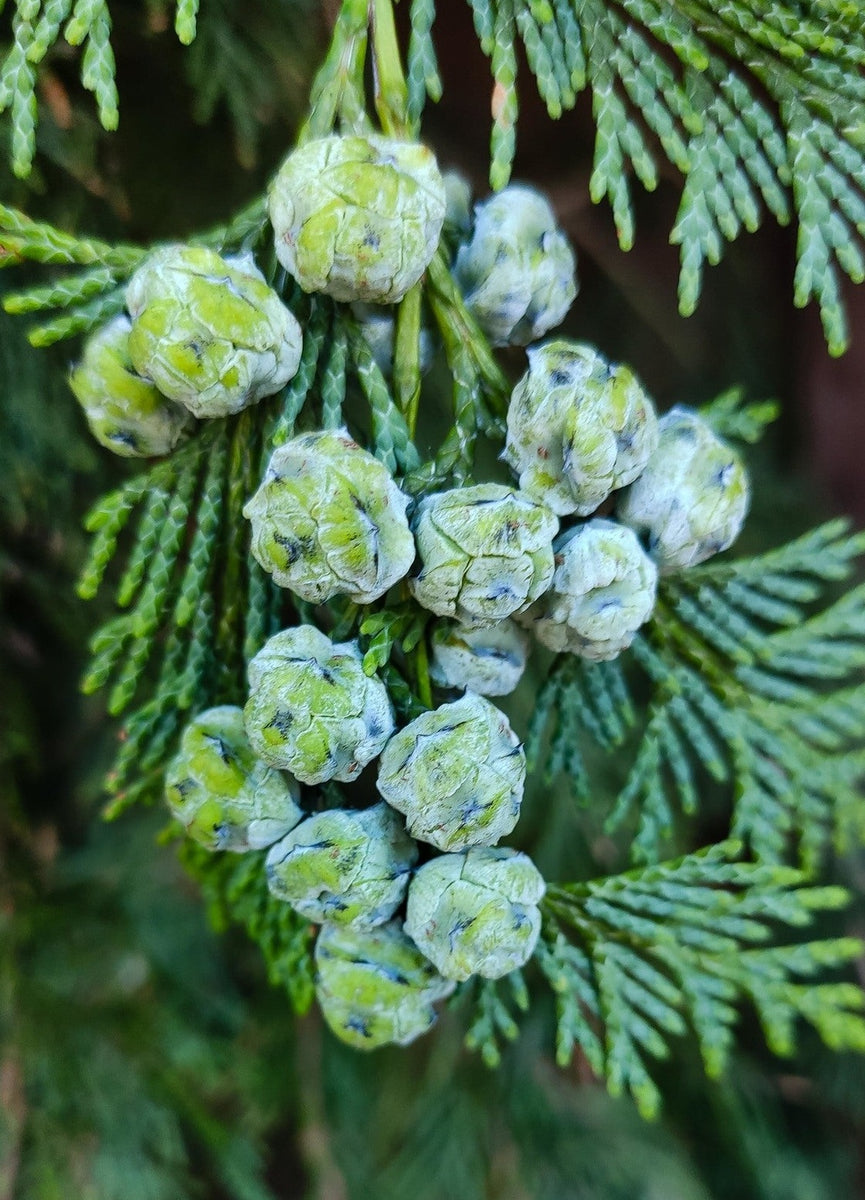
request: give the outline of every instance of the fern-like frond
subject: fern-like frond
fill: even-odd
[[[865,552],[865,539],[840,520],[829,523],[779,549],[749,559],[698,567],[662,580],[655,615],[627,655],[613,664],[593,664],[563,655],[542,687],[527,741],[530,761],[543,762],[548,778],[561,771],[570,774],[577,797],[585,795],[584,749],[589,740],[607,749],[627,745],[632,718],[624,672],[636,668],[648,679],[652,692],[634,747],[628,777],[606,822],[608,832],[636,825],[632,853],[637,861],[656,861],[680,814],[695,814],[707,785],[736,786],[730,800],[734,835],[745,838],[758,856],[777,862],[795,848],[804,867],[813,868],[829,844],[848,846],[865,837],[865,821],[856,788],[865,773],[865,746],[861,735],[865,716],[865,688],[860,681],[865,658],[865,588],[855,588],[834,603],[819,607],[829,586],[850,576],[855,558]]]
[[[11,115],[11,160],[14,173],[23,179],[29,175],[35,152],[38,114],[36,93],[39,67],[62,37],[68,46],[81,49],[80,79],[84,88],[93,93],[100,122],[107,131],[117,129],[119,117],[115,58],[111,43],[112,20],[108,0],[15,0],[12,27],[13,40],[0,61],[0,112],[9,111]],[[177,0],[175,28],[179,39],[188,46],[195,37],[198,0]]]
[[[515,150],[518,103],[516,40],[522,43],[540,95],[552,117],[573,106],[581,90],[590,89],[596,136],[590,191],[593,200],[609,199],[621,247],[630,248],[635,232],[630,180],[633,175],[650,191],[658,185],[660,154],[684,177],[681,201],[671,238],[681,249],[680,310],[692,314],[698,301],[704,265],[719,262],[726,242],[758,228],[767,212],[784,225],[795,212],[799,228],[795,303],[818,302],[830,351],[840,354],[848,343],[840,291],[843,274],[860,283],[865,277],[865,147],[863,141],[865,36],[856,6],[834,8],[829,21],[821,5],[777,0],[763,6],[736,0],[714,5],[699,0],[470,0],[478,36],[493,73],[491,186],[498,188],[507,183]]]
[[[123,311],[125,282],[148,253],[145,248],[129,244],[109,244],[97,239],[77,236],[31,219],[17,209],[0,205],[0,267],[13,267],[28,261],[62,269],[80,268],[59,275],[53,281],[4,294],[4,310],[13,314],[51,314],[27,332],[32,345],[42,347],[92,331]],[[249,249],[261,238],[266,218],[263,198],[258,198],[227,222],[192,239],[196,243],[222,250]]]
[[[805,1020],[831,1048],[865,1050],[865,998],[856,984],[814,981],[825,972],[845,965],[862,952],[861,942],[850,938],[778,945],[777,930],[807,928],[815,913],[844,905],[847,895],[839,888],[805,886],[805,876],[789,868],[738,861],[742,845],[731,840],[671,863],[581,884],[551,887],[543,903],[545,923],[536,956],[558,999],[558,1060],[566,1065],[577,1046],[613,1094],[630,1093],[645,1116],[654,1116],[661,1100],[652,1065],[668,1057],[672,1040],[690,1031],[698,1041],[707,1075],[718,1076],[728,1060],[741,1002],[748,1001],[756,1008],[769,1047],[779,1056],[793,1053],[797,1021]]]
[[[490,980],[478,978],[465,987],[471,994],[474,1013],[465,1035],[465,1044],[469,1049],[478,1051],[485,1065],[491,1068],[498,1067],[501,1063],[503,1046],[516,1040],[519,1034],[519,1027],[515,1019],[512,1006],[523,1014],[529,1010],[529,994],[522,972],[518,970],[508,974],[503,980]]]

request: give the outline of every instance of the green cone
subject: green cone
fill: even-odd
[[[269,208],[278,259],[306,292],[323,292],[341,301],[365,301],[393,305],[419,280],[437,248],[445,213],[445,189],[432,152],[422,145],[370,134],[363,136],[334,135],[307,142],[290,153],[269,188]]]
[[[295,373],[299,364],[302,341],[300,326],[248,257],[229,260],[204,247],[169,245],[154,251],[136,271],[127,287],[126,302],[133,321],[128,348],[136,370],[155,384],[163,394],[180,403],[201,419],[219,417],[234,413],[278,391]]]
[[[514,489],[503,485],[490,483],[438,493],[425,498],[418,507],[413,524],[421,570],[408,582],[417,601],[438,615],[454,617],[466,624],[493,624],[527,608],[548,586],[554,569],[552,544],[559,522],[549,509]]]
[[[416,872],[409,889],[405,931],[445,978],[463,981],[474,975],[496,979],[524,965],[533,952],[540,933],[541,917],[538,905],[545,892],[544,880],[528,856],[511,849],[478,847],[461,854],[446,854],[430,860]]]
[[[269,765],[288,770],[304,783],[312,784],[334,779],[345,782],[354,779],[381,751],[394,729],[393,714],[386,688],[378,677],[364,674],[361,651],[355,643],[334,644],[326,635],[308,624],[280,632],[270,639],[249,664],[250,696],[244,710],[246,729],[253,748]]]
[[[125,316],[119,316],[90,336],[85,344],[81,361],[74,367],[69,377],[70,387],[83,410],[92,434],[101,445],[123,457],[148,457],[168,454],[193,428],[194,420],[184,408],[166,399],[152,383],[136,372],[129,354],[130,320]]]
[[[260,487],[242,511],[252,524],[251,550],[258,561],[280,586],[287,587],[309,602],[320,603],[335,595],[345,595],[357,603],[368,604],[384,594],[409,571],[416,552],[406,516],[408,498],[399,490],[384,465],[359,446],[343,430],[302,435],[275,449]]]
[[[361,930],[330,924],[321,929],[315,948],[316,978],[316,995],[326,1022],[337,1037],[355,1048],[370,1050],[389,1043],[406,1045],[430,1029],[436,1018],[434,1003],[450,995],[456,985],[442,977],[403,932],[401,923],[394,921],[371,930]]]
[[[184,825],[188,834],[209,849],[242,852],[268,847],[291,830],[302,819],[297,782],[289,776],[268,766],[255,756],[245,732],[242,709],[234,706],[219,706],[202,712],[187,725],[182,737],[180,750],[169,766],[166,775],[166,799],[173,816]]]
[[[382,755],[377,787],[387,802],[406,816],[409,834],[442,850],[456,850],[477,844],[491,845],[515,828],[519,815],[526,773],[525,755],[505,715],[486,699],[469,692],[461,699],[420,715],[390,739]]]

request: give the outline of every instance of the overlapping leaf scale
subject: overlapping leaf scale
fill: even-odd
[[[862,950],[859,942],[851,938],[768,946],[782,928],[806,929],[816,913],[844,905],[844,889],[807,887],[804,875],[788,867],[741,861],[742,843],[730,840],[674,862],[580,884],[551,887],[544,902],[545,926],[536,957],[557,998],[559,1062],[567,1063],[577,1046],[613,1094],[630,1093],[646,1117],[656,1115],[661,1100],[652,1065],[670,1055],[672,1041],[691,1031],[698,1042],[707,1074],[718,1075],[728,1059],[742,1001],[750,1001],[758,1013],[768,1044],[779,1055],[793,1052],[797,1023],[807,1022],[834,1048],[865,1048],[865,996],[849,982],[814,982],[814,977],[845,965]]]

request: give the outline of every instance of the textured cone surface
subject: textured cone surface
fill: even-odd
[[[528,639],[512,621],[507,620],[491,626],[475,627],[444,621],[437,623],[432,635],[431,675],[434,681],[441,686],[471,691],[484,696],[507,695],[516,688],[526,667]]]
[[[433,859],[417,870],[409,889],[405,930],[425,956],[433,962],[443,976],[461,982],[477,974],[494,980],[526,964],[534,949],[541,929],[541,915],[538,906],[546,887],[538,869],[525,854],[506,848],[479,847],[460,854],[446,854]]]
[[[691,567],[730,547],[740,532],[749,506],[749,477],[737,453],[718,437],[703,419],[688,409],[677,407],[661,418],[659,443],[640,478],[627,490],[617,507],[617,517],[646,539],[647,548],[662,573]]]
[[[616,657],[631,644],[637,631],[650,617],[655,603],[658,573],[655,564],[646,554],[632,530],[613,521],[597,518],[562,536],[556,547],[556,568],[551,589],[520,619],[543,644],[556,652],[567,651],[594,661],[606,661]]]
[[[232,414],[278,391],[297,372],[302,344],[301,327],[274,291],[268,286],[250,258],[226,260],[211,249],[173,244],[154,251],[133,275],[125,297],[133,321],[129,344],[130,354],[137,371],[152,381],[160,391],[204,419]]]
[[[477,844],[491,845],[511,831],[517,823],[527,770],[523,751],[504,714],[486,699],[468,692],[462,699],[418,716],[388,742],[379,765],[378,789],[387,802],[406,816],[409,834],[442,850],[456,850]]]
[[[552,208],[542,195],[530,188],[513,184],[475,207],[474,231],[471,240],[460,248],[454,272],[471,312],[494,346],[526,345],[562,322],[577,293],[575,257],[567,239],[558,227]]]
[[[406,1045],[427,1031],[437,1018],[433,1004],[453,993],[455,984],[441,976],[403,931],[401,923],[395,921],[370,930],[359,930],[331,924],[321,930],[315,947],[316,977],[316,995],[327,1024],[339,1039],[359,1049],[371,1049],[390,1043]]]
[[[169,765],[166,776],[166,799],[173,816],[184,825],[188,834],[209,849],[242,852],[268,847],[291,830],[304,816],[298,804],[299,789],[293,778],[268,766],[255,755],[245,732],[242,709],[235,706],[220,706],[204,711],[188,724],[182,736],[180,751]]]
[[[256,752],[269,764],[291,771],[302,782],[312,784],[331,779],[352,781],[371,760],[378,756],[394,729],[393,714],[386,688],[377,676],[368,676],[363,672],[361,651],[355,643],[335,644],[315,627],[304,625],[280,632],[270,639],[249,664],[250,697],[243,712],[248,736]]]
[[[644,469],[658,442],[658,427],[653,405],[628,367],[609,363],[590,346],[560,339],[529,350],[529,369],[514,389],[508,411],[505,459],[517,475],[522,489],[560,515],[591,513],[615,490],[630,484]]]
[[[362,137],[335,135],[307,142],[289,154],[269,189],[269,214],[274,229],[277,258],[306,292],[324,292],[341,301],[365,301],[388,304],[397,303],[420,278],[438,246],[445,213],[445,189],[432,152],[425,146],[371,134]]]
[[[454,617],[466,624],[493,624],[527,608],[548,586],[554,570],[552,542],[558,528],[558,520],[548,508],[508,486],[490,483],[438,493],[425,498],[418,507],[413,524],[420,563],[418,574],[410,580],[410,587],[419,604],[440,616]]]
[[[419,856],[417,846],[407,834],[399,816],[386,804],[380,803],[366,810],[327,810],[308,818],[269,850],[265,864],[270,891],[312,922],[346,924],[358,928],[371,928],[390,919],[405,897],[411,868]]]
[[[261,485],[242,511],[252,524],[251,552],[277,583],[315,604],[337,595],[346,595],[357,603],[368,604],[383,595],[410,570],[416,552],[406,515],[408,501],[383,465],[342,431],[305,434],[278,447],[273,454]]]
[[[129,355],[129,339],[131,323],[127,317],[119,316],[90,336],[85,344],[81,362],[74,367],[69,378],[70,387],[83,410],[92,434],[101,445],[123,457],[148,457],[168,454],[193,428],[194,420],[185,408],[168,400],[151,382],[137,373]]]

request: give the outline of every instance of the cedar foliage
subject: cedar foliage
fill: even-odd
[[[645,1116],[657,1113],[674,1038],[693,1037],[710,1076],[726,1065],[744,1000],[754,1006],[772,1051],[791,1054],[800,1017],[833,1049],[865,1049],[862,992],[836,975],[862,948],[848,937],[789,938],[847,900],[843,890],[811,883],[830,853],[861,842],[862,715],[863,589],[840,591],[865,543],[836,520],[764,554],[707,565],[665,582],[655,619],[627,656],[612,664],[553,661],[528,723],[528,755],[548,780],[563,774],[579,800],[595,794],[596,753],[629,757],[622,786],[606,790],[607,830],[625,830],[636,870],[553,886],[545,903],[543,937],[530,978],[462,988],[442,1034],[456,1047],[456,1024],[485,1062],[513,1072],[527,1050],[509,1045],[534,1020],[523,1015],[545,979],[556,1007],[556,1051],[562,1065],[578,1050],[614,1095],[629,1091]],[[161,770],[189,713],[242,696],[246,661],[289,616],[282,597],[249,556],[240,510],[271,449],[297,429],[350,423],[415,493],[471,478],[476,440],[498,432],[510,384],[463,306],[442,253],[397,317],[404,355],[391,383],[377,367],[349,315],[325,298],[302,297],[270,259],[263,203],[258,199],[226,223],[192,239],[224,251],[254,249],[305,328],[302,368],[283,393],[250,412],[212,423],[171,458],[126,479],[95,503],[85,522],[92,539],[77,593],[90,600],[111,584],[114,608],[92,637],[84,691],[105,693],[107,711],[124,719],[123,741],[108,776],[111,817],[159,795]],[[703,265],[719,261],[726,242],[756,228],[764,214],[799,222],[796,303],[818,300],[831,352],[846,345],[839,272],[863,278],[862,33],[849,6],[826,3],[728,3],[472,0],[475,25],[496,85],[490,176],[494,188],[507,182],[517,142],[517,39],[552,118],[590,90],[596,130],[592,198],[609,198],[623,249],[635,238],[631,182],[656,187],[660,154],[682,174],[682,199],[672,238],[682,247],[681,311],[695,310]],[[0,210],[3,265],[42,264],[47,274],[4,298],[7,312],[37,317],[28,337],[38,348],[89,332],[123,307],[123,286],[147,247],[71,234],[5,205]],[[133,1160],[154,1176],[140,1194],[181,1195],[192,1183],[185,1145],[200,1139],[213,1170],[233,1196],[266,1196],[252,1140],[227,1151],[204,1094],[169,1089],[149,1117],[147,1095],[182,1048],[164,1044],[167,1065],[118,1059],[94,1085],[95,1108],[131,1072],[140,1079],[138,1144],[123,1152],[120,1127],[98,1127],[118,1159],[91,1171],[108,1197]],[[335,1156],[361,1196],[374,1178],[387,1194],[424,1193],[436,1155],[464,1146],[453,1195],[479,1195],[496,1136],[477,1097],[432,1077],[403,1152],[388,1166],[351,1138],[350,1097],[366,1093],[344,1051],[329,1051],[342,1083],[324,1075]],[[110,7],[106,0],[16,0],[11,43],[0,69],[0,106],[9,108],[13,170],[26,176],[35,152],[38,70],[61,38],[81,52],[81,78],[106,129],[118,122]],[[311,1001],[310,933],[268,895],[253,859],[224,863],[187,846],[181,854],[219,928],[238,923],[262,951],[270,979],[302,1013]],[[366,5],[347,0],[311,94],[307,133],[368,123],[364,65],[368,53]],[[357,633],[408,715],[421,707],[414,655],[425,634],[398,611],[361,612],[334,603],[329,617],[342,638]],[[421,299],[435,322],[451,382],[450,413],[432,447],[416,444],[409,413],[417,402]],[[508,1137],[528,1146],[526,1170],[539,1194],[559,1195],[573,1164],[568,1148],[543,1174],[527,1125],[554,1146],[567,1120],[541,1086],[512,1104]],[[426,101],[439,96],[432,0],[412,0],[403,128],[417,130]],[[685,857],[663,861],[714,787],[727,799],[732,838]],[[729,393],[703,410],[724,436],[755,442],[773,411]],[[23,1047],[34,1040],[23,1020],[41,1020],[38,969],[31,994],[22,991],[7,1008]],[[53,972],[51,911],[34,908],[14,946],[38,944]],[[217,0],[175,6],[176,35],[191,43]],[[222,1015],[183,1062],[206,1062],[239,1019]],[[69,1168],[40,1162],[38,1149],[66,1136],[61,1124],[34,1134],[33,1180]],[[251,142],[247,91],[227,105]],[[95,1054],[106,1028],[97,1021],[76,1053]],[[40,1121],[56,1120],[70,1099],[46,1100]],[[244,1068],[221,1051],[217,1059],[235,1085]],[[44,1061],[76,1060],[69,1047],[48,1045]],[[624,1186],[595,1166],[605,1196]],[[214,110],[203,77],[198,80],[203,115]],[[100,928],[97,935],[134,939],[135,931]],[[23,717],[3,746],[25,741]],[[657,1176],[678,1170],[661,1154]],[[99,905],[85,890],[73,903]]]

